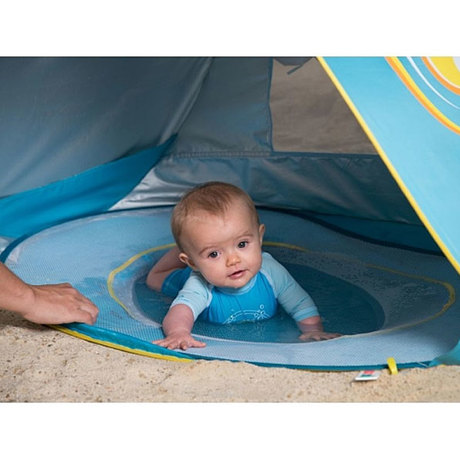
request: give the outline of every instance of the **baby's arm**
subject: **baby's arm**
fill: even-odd
[[[265,253],[263,266],[268,269],[268,273],[272,279],[276,296],[278,301],[293,318],[296,322],[301,332],[299,339],[303,341],[315,341],[332,339],[340,336],[340,334],[330,333],[324,332],[322,322],[315,304],[311,297],[294,279],[284,266]]]
[[[316,315],[302,320],[297,322],[297,324],[302,333],[299,337],[300,340],[307,342],[325,340],[336,338],[341,336],[339,335],[341,334],[324,332],[322,322],[320,316]]]
[[[146,282],[149,287],[155,291],[161,292],[162,286],[165,279],[172,271],[182,268],[185,268],[186,266],[179,258],[180,251],[177,246],[169,251],[153,266],[148,275]]]
[[[178,304],[170,308],[163,321],[162,325],[166,338],[152,342],[168,349],[178,349],[186,350],[190,347],[206,347],[205,343],[197,340],[192,337],[191,332],[194,322],[194,318],[192,310],[186,304]]]

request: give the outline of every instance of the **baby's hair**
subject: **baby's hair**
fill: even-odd
[[[184,194],[181,199],[175,207],[172,214],[171,223],[172,232],[177,245],[181,248],[180,240],[183,227],[186,220],[189,215],[199,210],[207,212],[213,215],[219,216],[224,214],[235,200],[239,199],[247,205],[257,224],[260,224],[258,215],[254,203],[248,194],[240,188],[232,184],[215,181],[199,184]]]

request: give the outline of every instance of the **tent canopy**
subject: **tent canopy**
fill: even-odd
[[[0,76],[2,84],[2,104],[0,108],[0,169],[5,171],[0,184],[0,236],[15,238],[73,217],[111,209],[173,204],[188,186],[220,176],[244,187],[260,205],[310,211],[326,215],[349,216],[370,220],[395,221],[416,224],[421,223],[340,95],[315,59],[288,60],[289,66],[268,58],[48,58],[13,59],[0,59]],[[363,67],[383,61],[358,60]],[[49,207],[51,214],[42,211]],[[59,212],[52,211],[59,204]]]

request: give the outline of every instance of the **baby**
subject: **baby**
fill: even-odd
[[[277,303],[281,304],[296,322],[301,332],[300,341],[315,341],[336,338],[339,334],[324,333],[320,316],[312,299],[291,276],[286,269],[269,254],[262,251],[262,243],[265,227],[259,220],[254,203],[244,191],[234,185],[218,182],[210,182],[195,187],[184,195],[173,211],[171,222],[172,230],[177,246],[162,257],[153,267],[147,276],[147,285],[154,290],[175,297],[163,321],[164,339],[153,342],[169,349],[187,349],[191,347],[204,347],[205,343],[192,338],[191,332],[196,318],[223,324],[271,318],[276,313]]]

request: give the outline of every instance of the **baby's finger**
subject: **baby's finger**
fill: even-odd
[[[189,347],[188,342],[186,340],[182,340],[178,342],[177,343],[175,347],[176,348],[183,350],[187,350]],[[171,348],[169,349],[174,349],[172,348]]]
[[[167,347],[168,343],[166,343],[165,339],[161,339],[157,340],[152,342],[152,343],[162,347]]]
[[[334,339],[342,336],[341,334],[337,333],[329,333],[327,334],[326,334],[324,338],[328,340],[330,339]]]
[[[198,348],[202,348],[206,346],[206,343],[202,342],[203,341],[194,340],[194,342],[193,346]]]

